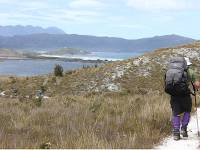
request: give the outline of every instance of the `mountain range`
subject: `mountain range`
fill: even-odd
[[[50,139],[49,145],[53,148],[93,148],[98,144],[98,148],[113,148],[152,149],[157,147],[167,135],[167,139],[171,139],[171,124],[170,120],[171,114],[171,110],[169,102],[169,96],[164,93],[163,79],[166,67],[171,57],[178,56],[182,56],[189,57],[195,66],[196,72],[200,72],[200,40],[189,45],[160,49],[138,57],[127,60],[114,62],[97,67],[84,68],[65,72],[62,77],[57,77],[52,74],[42,76],[26,77],[4,76],[0,78],[1,83],[0,106],[3,111],[0,112],[3,125],[2,134],[10,137],[2,138],[3,142],[0,142],[1,147],[12,148],[14,142],[15,148],[27,148],[25,147],[37,148],[41,145],[41,141]],[[192,138],[196,139],[196,131],[194,128],[194,133],[190,133]],[[37,98],[40,92],[42,96]]]
[[[36,34],[41,33],[58,34],[64,34],[66,33],[62,30],[56,27],[52,27],[44,28],[37,26],[33,26],[29,25],[25,26],[19,25],[13,26],[9,25],[11,26],[0,26],[0,36],[8,36],[21,35]]]
[[[101,37],[85,35],[69,34],[65,34],[65,32],[60,29],[53,27],[45,29],[40,27],[26,26],[6,26],[4,27],[0,27],[0,48],[6,48],[20,50],[40,51],[42,50],[49,51],[62,48],[72,48],[79,49],[87,51],[116,52],[142,52],[151,51],[155,49],[161,48],[172,47],[184,44],[186,44],[196,41],[193,39],[173,34],[171,35],[157,36],[148,38],[134,39],[136,40],[127,39],[112,37]]]

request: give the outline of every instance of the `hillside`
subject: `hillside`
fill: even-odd
[[[172,48],[159,49],[141,56],[127,60],[109,63],[96,68],[85,68],[73,71],[66,72],[63,77],[56,77],[52,75],[29,77],[0,77],[1,84],[0,103],[1,110],[0,114],[2,132],[0,146],[3,148],[38,148],[42,145],[46,145],[52,148],[146,148],[152,148],[164,138],[171,133],[171,124],[170,122],[171,112],[169,104],[169,97],[163,92],[163,77],[166,66],[170,57],[179,55],[191,58],[197,71],[199,71],[200,53],[200,41],[190,44]],[[42,92],[44,98],[38,99],[38,92]]]
[[[41,33],[56,34],[64,34],[66,33],[62,30],[58,28],[54,27],[43,28],[38,26],[30,26],[32,25],[25,26],[18,25],[14,26],[0,26],[0,36],[7,36],[22,35],[37,34]]]
[[[89,52],[80,50],[81,49],[69,48],[63,48],[58,50],[57,50],[45,53],[45,54],[52,55],[85,55],[89,54]]]
[[[117,52],[144,52],[153,50],[158,48],[173,47],[178,45],[187,44],[195,41],[193,39],[175,35],[158,36],[154,37],[134,40],[123,39],[121,38],[104,37],[88,36],[84,35],[66,34],[31,34],[33,35],[28,35],[20,36],[18,35],[10,37],[4,37],[0,36],[0,48],[4,48],[21,49],[34,51],[41,50],[53,50],[63,48],[73,48],[88,51]]]
[[[8,49],[0,49],[0,58],[11,58],[9,59],[16,58],[21,58],[25,56],[21,53],[19,52],[18,52]]]
[[[96,68],[78,69],[80,70],[66,72],[66,75],[62,78],[56,79],[50,75],[37,78],[38,77],[34,77],[36,81],[39,79],[37,83],[33,82],[33,86],[37,87],[37,86],[45,84],[46,87],[52,88],[48,94],[51,95],[55,92],[58,94],[79,94],[87,92],[115,91],[124,91],[136,93],[140,92],[141,88],[155,91],[156,90],[160,91],[163,81],[163,75],[166,65],[171,57],[179,55],[184,56],[191,58],[193,62],[199,62],[200,50],[200,43],[199,41],[188,45],[184,45],[179,47],[162,49],[155,50],[155,51],[138,57],[123,61],[119,61],[111,63],[106,64],[100,67]],[[199,63],[195,63],[196,69],[200,70]],[[23,82],[23,84],[28,84],[32,78],[28,78],[29,80]],[[59,84],[59,87],[54,87],[54,84]],[[29,89],[27,87],[24,92]],[[152,87],[152,82],[154,84]],[[29,90],[32,91],[32,89]]]

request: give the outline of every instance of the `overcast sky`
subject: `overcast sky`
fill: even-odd
[[[0,0],[0,25],[30,25],[46,27],[55,26],[63,29],[66,33],[73,34],[93,35],[102,36],[108,36],[121,37],[130,39],[134,39],[146,37],[151,37],[156,35],[177,34],[197,39],[200,39],[200,0]]]

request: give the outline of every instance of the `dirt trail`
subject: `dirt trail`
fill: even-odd
[[[184,150],[189,150],[200,149],[200,136],[199,138],[197,134],[198,132],[197,127],[196,114],[196,112],[191,118],[190,122],[188,126],[188,133],[189,137],[187,139],[183,139],[182,137],[182,139],[178,141],[174,141],[172,136],[166,138],[161,144],[161,145],[155,147],[155,149],[168,150],[179,150],[177,149]],[[200,108],[198,108],[198,118],[200,124]]]

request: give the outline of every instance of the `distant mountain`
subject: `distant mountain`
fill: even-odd
[[[58,34],[64,34],[66,33],[62,30],[58,28],[54,27],[42,28],[42,27],[27,25],[29,26],[24,26],[19,25],[15,26],[0,26],[0,36],[7,36],[22,35],[37,34],[41,33]]]
[[[72,48],[79,49],[87,51],[97,51],[108,52],[106,51],[115,52],[144,52],[149,51],[160,48],[172,47],[176,46],[190,43],[196,41],[193,39],[176,35],[155,36],[155,37],[139,39],[135,40],[130,40],[121,38],[107,37],[100,37],[83,35],[67,34],[33,34],[31,35],[25,35],[21,36],[17,35],[12,37],[6,37],[0,36],[0,48],[4,48],[21,49],[34,51],[45,50],[53,50],[63,48]]]

